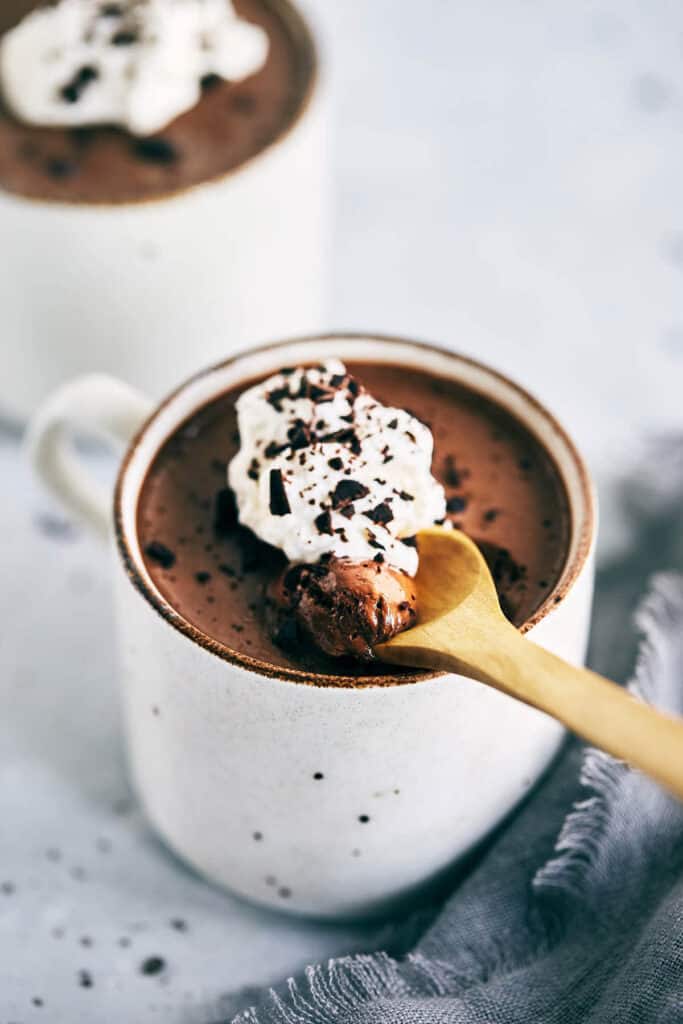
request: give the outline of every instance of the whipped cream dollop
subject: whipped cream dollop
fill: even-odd
[[[262,67],[269,51],[266,31],[238,17],[229,0],[61,0],[55,5],[36,9],[0,39],[0,86],[8,107],[22,121],[44,126],[118,125],[139,136],[158,132],[200,100],[202,79],[211,74],[233,81],[244,79]]]
[[[292,563],[316,563],[326,554],[359,562],[375,560],[414,575],[418,565],[418,553],[411,540],[418,531],[443,520],[447,512],[444,490],[431,474],[433,439],[429,428],[406,411],[382,405],[348,375],[342,362],[331,360],[313,368],[288,368],[242,393],[236,404],[241,448],[228,467],[228,480],[236,498],[240,521],[264,541],[281,549]]]

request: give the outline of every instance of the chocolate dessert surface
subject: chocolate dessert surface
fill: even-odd
[[[142,488],[138,509],[138,529],[148,572],[160,592],[178,613],[209,637],[268,666],[345,676],[381,675],[382,666],[339,655],[339,639],[357,633],[352,652],[362,657],[373,644],[373,628],[385,629],[388,620],[380,598],[390,596],[389,609],[401,608],[402,620],[389,626],[409,627],[416,609],[411,577],[402,572],[389,581],[381,550],[366,562],[362,581],[352,575],[349,564],[326,556],[316,565],[292,565],[281,550],[260,540],[238,523],[235,495],[226,484],[227,466],[239,450],[235,402],[255,382],[251,381],[207,404],[181,426],[157,454]],[[567,497],[555,465],[539,442],[503,408],[458,384],[410,368],[368,363],[347,363],[347,369],[379,402],[409,411],[430,428],[434,438],[433,475],[445,491],[447,521],[479,542],[490,564],[506,615],[521,626],[550,594],[563,569],[569,541],[570,520]],[[308,640],[307,625],[320,633],[321,593],[325,602],[333,594],[335,630],[328,631],[324,652]],[[369,631],[364,634],[356,614],[360,606]],[[286,614],[293,602],[301,613],[295,618]],[[361,593],[364,603],[343,600]],[[386,586],[406,587],[405,596]],[[376,573],[379,590],[373,591],[372,573]],[[415,542],[408,536],[403,539],[409,549]]]
[[[212,74],[205,77],[199,102],[153,134],[137,136],[121,128],[104,125],[77,127],[44,127],[18,120],[0,94],[0,189],[27,197],[73,203],[112,204],[158,199],[226,175],[260,153],[289,129],[306,103],[314,75],[314,57],[310,40],[301,21],[289,6],[276,0],[233,0],[237,14],[267,32],[269,53],[262,68],[243,80],[231,82]],[[4,0],[0,6],[0,38],[28,13],[41,5],[34,0]],[[67,107],[98,73],[95,66],[83,65],[72,82],[64,84]],[[126,32],[120,31],[116,45],[122,50],[128,44]],[[99,4],[105,13],[125,5]]]

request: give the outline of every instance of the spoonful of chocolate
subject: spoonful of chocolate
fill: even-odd
[[[407,666],[453,671],[491,686],[558,719],[582,738],[649,775],[683,800],[683,720],[671,718],[636,699],[614,683],[589,670],[573,666],[524,637],[503,615],[488,566],[477,546],[461,532],[434,527],[418,533],[420,559],[416,580],[418,617],[416,625],[375,647],[375,654],[386,662]]]

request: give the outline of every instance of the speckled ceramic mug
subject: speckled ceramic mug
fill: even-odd
[[[273,141],[224,176],[153,200],[123,203],[65,203],[20,197],[0,189],[0,233],[5,257],[0,275],[0,307],[2,311],[0,406],[3,414],[24,421],[56,386],[89,369],[116,374],[158,398],[197,366],[283,332],[288,334],[320,329],[327,297],[329,200],[328,93],[312,29],[291,0],[264,0],[264,5],[278,15],[296,46],[303,91],[296,107]]]
[[[219,393],[285,365],[336,357],[407,365],[455,380],[503,405],[541,441],[558,466],[569,497],[572,525],[565,567],[554,591],[524,628],[538,643],[577,664],[584,658],[592,593],[595,516],[593,492],[585,466],[565,432],[543,407],[509,380],[473,361],[433,347],[390,338],[341,335],[288,342],[246,353],[194,376],[151,413],[149,401],[109,377],[84,377],[58,392],[34,421],[28,444],[41,478],[72,508],[103,533],[112,534],[127,737],[134,784],[151,821],[178,854],[209,878],[254,901],[297,913],[340,918],[381,913],[434,880],[487,835],[532,787],[554,755],[564,735],[560,725],[543,714],[478,683],[455,675],[368,678],[365,688],[353,688],[348,680],[265,666],[210,639],[181,617],[155,588],[145,568],[136,531],[136,504],[146,472],[163,443],[187,417]],[[73,427],[129,443],[112,501],[92,480],[68,444]]]

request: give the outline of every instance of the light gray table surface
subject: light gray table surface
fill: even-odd
[[[627,670],[632,643],[616,654],[611,640],[649,572],[683,556],[667,547],[663,530],[622,502],[620,485],[651,434],[681,427],[683,420],[683,18],[676,0],[625,0],[609,3],[509,0],[459,4],[448,0],[347,0],[307,0],[324,38],[332,87],[336,218],[331,326],[382,330],[437,340],[496,364],[539,393],[564,419],[589,457],[603,500],[602,555],[593,663],[620,676]],[[211,1024],[230,990],[275,980],[309,961],[382,943],[382,928],[317,925],[264,913],[208,886],[176,862],[149,832],[128,790],[119,730],[107,555],[86,533],[70,529],[35,485],[21,457],[17,431],[0,429],[1,512],[0,568],[0,1023],[157,1021]],[[139,965],[153,955],[167,963],[160,975],[143,975]],[[80,971],[90,972],[92,987],[80,985]]]

